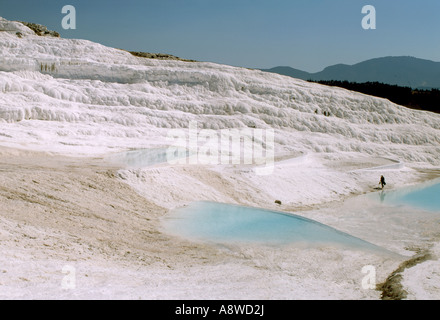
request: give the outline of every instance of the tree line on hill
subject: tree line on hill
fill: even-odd
[[[391,85],[378,82],[370,82],[360,83],[345,81],[337,81],[333,80],[327,81],[323,80],[319,81],[309,80],[308,81],[330,86],[335,86],[362,93],[387,99],[395,103],[409,108],[434,112],[436,113],[440,113],[440,89],[434,89],[426,90],[422,89],[413,89],[409,87],[403,87],[395,85]]]

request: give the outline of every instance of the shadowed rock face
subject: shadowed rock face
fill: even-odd
[[[35,32],[35,34],[36,34],[40,36],[47,36],[60,37],[60,35],[58,32],[49,30],[48,29],[46,26],[38,24],[26,22],[19,21],[21,23],[29,28]]]

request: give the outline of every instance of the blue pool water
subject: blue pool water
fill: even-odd
[[[110,161],[131,168],[142,168],[172,161],[179,159],[185,158],[189,156],[189,151],[184,148],[169,148],[163,147],[165,148],[138,149],[120,153],[113,155],[109,158]]]
[[[195,202],[186,207],[174,210],[165,222],[165,228],[174,233],[190,239],[208,241],[218,243],[262,243],[272,245],[295,243],[318,244],[339,244],[354,247],[360,247],[374,249],[379,248],[372,244],[315,221],[296,215],[275,211],[210,202]]]
[[[440,212],[440,182],[436,182],[423,185],[415,187],[405,188],[395,191],[381,193],[383,202],[392,204],[397,205],[403,205],[418,208],[429,211],[436,212]]]

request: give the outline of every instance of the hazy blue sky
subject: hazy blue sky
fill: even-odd
[[[111,46],[129,50],[168,53],[187,58],[247,67],[264,68],[279,66],[289,66],[311,72],[319,71],[327,66],[339,63],[351,64],[372,58],[387,56],[408,55],[440,62],[440,0],[277,0],[117,0],[0,0],[0,16],[10,20],[21,20],[39,23],[59,32],[63,37],[87,39]],[[377,30],[364,30],[360,24],[364,16],[361,12],[363,5],[375,5],[377,16]],[[62,6],[71,4],[76,8],[76,30],[64,30],[60,24],[64,16],[61,12]]]

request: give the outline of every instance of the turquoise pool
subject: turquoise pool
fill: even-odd
[[[380,193],[381,199],[384,203],[395,205],[402,205],[422,209],[427,211],[436,212],[440,212],[440,183],[437,179],[437,181],[429,183],[414,187],[409,187],[394,191],[385,191]]]
[[[375,249],[379,248],[372,244],[323,224],[300,216],[276,211],[211,202],[195,202],[185,207],[175,210],[171,214],[164,222],[165,228],[169,231],[189,239],[220,243],[255,243],[273,245],[280,245],[292,243],[317,244],[336,244],[353,247]]]
[[[141,149],[132,150],[112,155],[107,158],[112,162],[120,164],[129,168],[142,168],[169,162],[188,157],[191,153],[185,148],[170,148],[165,147],[161,148]]]

